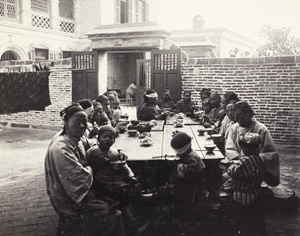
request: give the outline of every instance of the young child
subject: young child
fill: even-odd
[[[122,112],[119,106],[119,102],[117,101],[115,101],[113,105],[112,110],[113,114],[117,121],[118,122],[120,118],[120,116],[122,113]]]
[[[116,135],[116,130],[109,125],[99,127],[98,134],[98,146],[91,147],[87,152],[87,161],[90,166],[102,164],[102,168],[98,169],[97,173],[93,173],[94,179],[93,183],[96,196],[101,199],[117,203],[119,201],[129,201],[133,198],[139,196],[139,184],[130,168],[128,166],[125,160],[120,160],[120,150],[117,150],[111,147],[115,141]]]
[[[187,203],[204,203],[206,198],[205,183],[205,178],[204,174],[205,170],[205,166],[203,162],[196,152],[193,151],[191,147],[191,137],[187,133],[183,132],[179,132],[174,135],[171,141],[171,145],[179,159],[179,161],[174,163],[172,167],[172,171],[168,181],[163,187],[162,189],[154,193],[142,194],[142,196],[144,199],[148,198],[159,199],[163,201],[169,201]]]
[[[101,126],[109,124],[110,121],[107,116],[103,109],[101,104],[97,102],[95,102],[93,103],[94,107],[92,114],[89,120],[92,126],[90,127],[88,127],[89,132],[88,137],[90,139],[95,138],[97,135],[98,130]]]
[[[193,230],[193,227],[186,227],[190,224],[197,225],[193,223],[195,219],[199,220],[203,216],[204,210],[204,206],[206,202],[205,173],[205,165],[197,153],[192,150],[191,143],[192,138],[186,132],[178,132],[173,137],[171,141],[171,145],[175,152],[179,160],[169,161],[172,169],[167,183],[163,186],[143,191],[141,196],[141,200],[150,203],[151,207],[150,211],[154,211],[153,213],[149,213],[149,215],[155,215],[155,219],[150,220],[152,226],[149,226],[149,230],[153,230],[158,229],[158,233],[163,229],[167,230],[170,235],[174,235],[182,230]],[[163,227],[170,224],[173,226],[166,229]]]
[[[260,143],[260,135],[255,133],[247,132],[247,133],[240,135],[239,142],[241,149],[241,156],[239,160],[235,161],[234,160],[227,170],[223,175],[224,179],[229,179],[223,184],[223,188],[227,190],[233,190],[233,199],[243,205],[249,205],[253,203],[257,198],[260,194],[260,189],[262,181],[263,183],[265,168],[264,163],[258,152],[258,146]]]

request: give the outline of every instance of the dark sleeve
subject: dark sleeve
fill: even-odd
[[[155,119],[155,114],[156,116],[155,110],[150,107],[146,106],[143,106],[140,110],[138,115],[138,119],[144,121],[149,121],[153,119]]]

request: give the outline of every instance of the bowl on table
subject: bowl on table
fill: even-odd
[[[126,127],[122,126],[118,129],[120,133],[124,133],[126,129]]]
[[[131,137],[135,137],[136,136],[138,131],[136,130],[131,129],[133,130],[128,130],[128,135]]]
[[[133,126],[137,126],[140,122],[139,120],[132,120],[130,121]]]
[[[123,168],[125,166],[126,162],[127,161],[122,161],[118,160],[120,161],[114,161],[109,163],[113,166],[113,167],[115,170],[119,170]]]
[[[142,125],[140,124],[136,126],[137,131],[139,131],[139,133],[150,132],[152,128],[151,126],[147,125]]]
[[[205,130],[208,135],[212,135],[213,132],[213,128],[205,128]]]
[[[222,135],[220,134],[211,134],[211,139],[212,137],[213,141],[218,142],[222,140]]]
[[[127,114],[123,114],[119,115],[120,117],[120,119],[126,119],[126,121],[129,117],[129,115]]]
[[[213,153],[213,151],[216,147],[216,145],[214,144],[208,144],[204,145],[204,147],[207,151],[207,153]]]
[[[198,132],[200,136],[204,135],[204,133],[206,130],[202,128],[201,130],[201,128],[196,131]]]

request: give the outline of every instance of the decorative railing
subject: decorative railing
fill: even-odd
[[[46,16],[44,16],[32,14],[32,19],[31,17],[32,25],[32,26],[41,28],[50,29],[50,18]]]

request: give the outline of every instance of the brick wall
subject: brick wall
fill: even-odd
[[[204,87],[211,88],[221,94],[227,91],[234,91],[243,100],[248,101],[256,113],[255,118],[266,125],[269,129],[277,144],[292,145],[300,145],[300,74],[300,56],[287,56],[285,57],[247,58],[206,58],[190,59],[182,63],[182,91],[187,90],[192,90],[192,99],[196,100],[200,99],[199,90]]]
[[[52,129],[57,130],[62,127],[62,122],[59,113],[60,111],[71,103],[72,99],[72,80],[71,61],[70,59],[55,61],[53,68],[51,66],[51,72],[49,78],[49,89],[51,102],[52,104],[46,107],[44,111],[34,111],[14,113],[9,114],[5,115],[0,115],[0,125],[9,125],[15,127],[26,127],[39,128]]]

